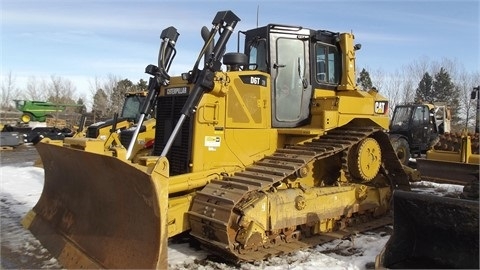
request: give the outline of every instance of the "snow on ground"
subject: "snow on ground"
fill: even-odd
[[[42,168],[33,167],[31,163],[25,163],[15,167],[5,166],[1,166],[0,197],[0,209],[1,217],[0,221],[1,231],[1,269],[37,268],[61,268],[56,259],[52,257],[46,249],[42,247],[41,243],[33,237],[29,231],[24,229],[20,223],[25,214],[32,208],[38,199],[42,190],[44,173]]]
[[[442,196],[455,197],[459,197],[459,196],[463,191],[463,186],[461,185],[445,184],[441,184],[432,182],[424,181],[419,181],[421,182],[417,182],[411,183],[411,185],[412,191],[424,194],[428,194],[435,195],[442,194]]]
[[[262,269],[276,270],[286,269],[370,269],[374,267],[375,258],[390,236],[384,232],[357,234],[345,240],[338,240],[312,248],[296,252],[292,254],[279,256],[257,263],[247,263],[237,266],[226,264],[211,256],[207,251],[191,248],[188,243],[173,243],[169,245],[169,268],[174,269]],[[28,268],[62,268],[58,263],[29,231],[24,229],[20,223],[25,214],[35,205],[42,191],[44,175],[43,168],[34,167],[32,163],[28,162],[14,166],[2,166],[0,177],[1,235],[1,269]],[[460,193],[462,186],[437,184],[428,182],[414,183],[414,189],[431,194],[440,193]]]

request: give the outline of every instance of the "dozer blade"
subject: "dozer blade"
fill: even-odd
[[[36,147],[43,161],[45,173],[45,181],[43,191],[38,202],[21,222],[59,261],[65,268],[126,268],[130,269],[151,268],[167,268],[167,260],[166,231],[161,229],[166,227],[166,211],[168,196],[168,181],[162,181],[157,173],[153,173],[157,181],[153,181],[152,177],[149,173],[113,157],[106,156],[40,142]],[[162,165],[168,169],[168,163]]]
[[[479,269],[479,201],[457,199],[402,191],[398,190],[393,194],[394,231],[381,254],[377,258],[377,268],[384,268],[421,269],[430,268],[438,269],[445,268]]]
[[[441,183],[449,183],[463,185],[470,183],[474,181],[479,181],[479,164],[473,164],[456,162],[452,162],[435,160],[421,159],[416,159],[417,166],[417,170],[419,171],[421,178],[431,181]]]

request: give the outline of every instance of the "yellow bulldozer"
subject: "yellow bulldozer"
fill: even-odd
[[[149,91],[135,91],[125,93],[123,105],[120,115],[115,114],[113,118],[105,121],[100,121],[85,127],[85,118],[81,118],[78,131],[72,138],[65,138],[62,143],[70,147],[83,149],[88,148],[95,152],[109,152],[111,148],[128,148],[136,154],[136,158],[149,153],[153,145],[155,134],[155,121],[154,117],[155,107],[148,98]],[[132,141],[133,135],[137,139]]]
[[[130,127],[139,119],[141,107],[149,92],[145,91],[125,92],[123,105],[120,114],[115,117],[103,121],[99,121],[85,127],[86,121],[86,117],[82,117],[76,133],[73,137],[79,138],[83,137],[90,138],[98,138],[103,140],[107,139],[109,135],[117,129],[122,130]],[[115,129],[111,129],[115,126]]]
[[[156,108],[146,100],[148,91],[135,91],[125,93],[122,109],[119,115],[115,113],[113,118],[97,122],[90,125],[86,126],[87,115],[82,115],[74,135],[70,137],[66,137],[61,140],[55,140],[50,137],[49,143],[84,149],[88,146],[89,149],[95,148],[96,152],[108,151],[111,147],[128,147],[136,153],[136,158],[142,155],[147,155],[152,147],[155,135],[155,119],[151,118],[152,113]],[[136,135],[137,140],[132,142],[131,138],[135,133],[137,124],[142,118],[141,132]],[[35,161],[35,166],[42,167],[44,166],[41,158]],[[32,141],[36,143],[46,136],[37,135]],[[145,117],[148,118],[144,122]]]
[[[97,140],[85,140],[81,143],[54,144],[44,139],[35,145],[44,163],[45,185],[39,201],[25,217],[22,222],[66,268],[168,268],[167,250],[169,239],[187,231],[207,249],[233,261],[254,261],[314,245],[353,233],[379,227],[392,222],[388,214],[393,190],[410,191],[409,180],[386,134],[389,125],[388,100],[374,89],[367,91],[359,90],[355,84],[355,55],[360,46],[354,43],[354,34],[310,29],[298,26],[274,24],[239,32],[238,49],[243,43],[244,52],[225,53],[228,41],[240,19],[231,11],[218,11],[212,22],[212,27],[202,31],[205,42],[191,70],[177,77],[170,77],[166,70],[179,34],[173,26],[162,31],[158,65],[148,65],[146,71],[151,75],[148,99],[156,105],[154,144],[148,155],[139,156],[122,145],[114,144],[107,148],[95,146]],[[130,145],[137,139],[144,122],[141,118],[131,137]]]

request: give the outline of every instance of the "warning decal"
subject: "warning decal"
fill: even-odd
[[[211,147],[220,147],[221,140],[219,136],[205,136],[205,146],[210,148]]]

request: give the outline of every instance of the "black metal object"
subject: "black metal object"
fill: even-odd
[[[478,87],[474,87],[472,92],[471,95],[471,99],[477,99],[476,107],[476,111],[475,128],[475,133],[479,133],[480,117],[480,86],[476,86]]]
[[[126,120],[125,118],[119,117],[118,117],[116,121],[113,119],[114,118],[99,122],[98,122],[88,126],[87,128],[86,135],[87,138],[98,138],[98,137],[100,133],[100,129],[110,126],[111,126],[116,122],[116,123],[121,122]]]
[[[114,113],[112,126],[110,130],[110,133],[112,133],[116,131],[116,129],[118,121],[118,113]]]
[[[125,147],[128,147],[134,135],[134,130],[132,129],[122,129],[120,133],[120,140],[121,144]],[[140,129],[140,132],[145,132],[146,130],[146,128],[143,124]]]
[[[153,65],[148,65],[145,70],[145,72],[153,76],[149,79],[148,94],[141,106],[139,118],[138,117],[137,125],[127,149],[127,153],[126,158],[129,159],[142,125],[145,117],[151,109],[158,94],[161,86],[169,85],[170,76],[168,75],[168,71],[171,64],[176,53],[175,49],[175,45],[178,38],[179,34],[174,27],[168,27],[162,31],[160,38],[163,40],[159,51],[158,62],[158,67]]]
[[[35,144],[39,142],[41,139],[45,138],[49,138],[53,140],[62,140],[66,138],[64,137],[72,137],[74,133],[71,129],[65,128],[61,129],[53,127],[36,127],[38,128],[34,128],[27,132],[23,134],[23,139],[25,143],[31,143]]]
[[[383,267],[389,268],[412,269],[443,269],[447,268],[472,269],[479,269],[479,201],[450,198],[396,190],[393,195],[394,231],[385,248],[383,256]]]
[[[409,151],[412,157],[418,157],[422,154],[425,154],[427,150],[431,148],[432,143],[439,134],[443,134],[436,125],[434,116],[430,112],[428,106],[423,104],[413,104],[409,105],[396,105],[393,116],[389,126],[389,133],[391,137],[391,141],[394,142],[402,138],[408,143]],[[416,110],[422,110],[424,116],[421,121],[414,121]],[[407,165],[410,156],[404,158],[404,164]]]
[[[78,127],[77,132],[80,132],[84,130],[86,122],[87,117],[86,115],[82,115],[80,119]]]

